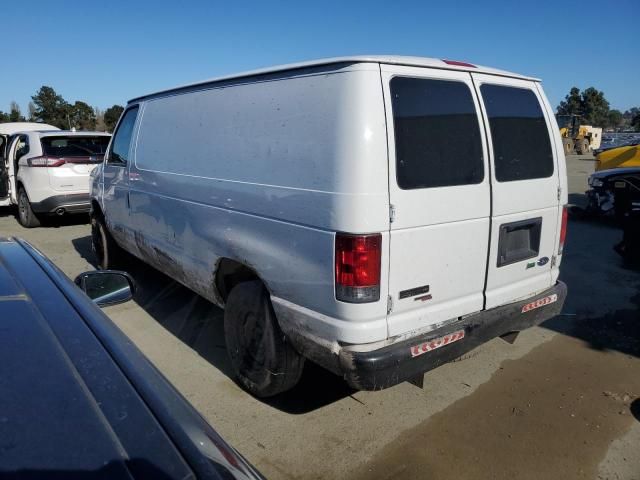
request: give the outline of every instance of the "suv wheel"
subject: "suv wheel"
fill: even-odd
[[[33,211],[30,204],[28,197],[24,188],[20,187],[18,194],[18,220],[21,225],[26,228],[32,228],[40,226],[40,221]]]
[[[109,232],[102,217],[93,214],[91,217],[91,229],[92,249],[97,261],[98,267],[103,270],[113,269],[117,264],[122,252],[120,247],[116,244]]]
[[[238,284],[232,290],[227,300],[224,316],[224,328],[227,351],[235,374],[241,386],[256,397],[269,397],[293,388],[299,382],[304,366],[304,358],[294,350],[279,327],[267,290],[260,281],[251,281]]]

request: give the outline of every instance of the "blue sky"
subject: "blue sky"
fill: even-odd
[[[11,100],[16,100],[26,113],[29,99],[41,85],[50,85],[69,102],[80,100],[101,108],[124,103],[130,98],[160,89],[244,70],[323,57],[357,54],[404,54],[463,60],[540,77],[554,108],[573,85],[583,88],[593,86],[604,91],[613,108],[624,110],[640,104],[640,47],[639,38],[640,0],[561,2],[437,1],[336,1],[299,2],[134,1],[28,1],[4,3],[1,11],[5,66],[0,71],[0,110],[7,111]]]

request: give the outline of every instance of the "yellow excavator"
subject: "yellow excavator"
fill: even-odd
[[[582,117],[575,115],[556,115],[556,119],[560,130],[565,154],[571,154],[576,153],[580,155],[588,154],[590,152],[599,148],[602,140],[602,129],[588,125],[581,124]]]

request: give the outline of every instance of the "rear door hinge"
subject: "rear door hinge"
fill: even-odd
[[[557,198],[559,202],[561,198],[561,192],[562,194],[561,188],[562,187],[558,186],[557,191]]]
[[[551,262],[551,266],[552,270],[556,265],[557,261],[557,259],[556,255],[552,255]]]
[[[393,297],[389,295],[388,294],[387,303],[387,315],[389,315],[393,310]]]
[[[389,213],[390,223],[392,223],[394,222],[396,217],[396,213],[395,206],[391,204],[389,206]]]

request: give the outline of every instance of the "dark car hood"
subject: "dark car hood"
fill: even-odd
[[[640,175],[640,167],[625,167],[621,168],[618,168],[603,170],[594,173],[590,176],[593,178],[603,179],[616,176],[625,175]]]
[[[117,327],[101,312],[54,266],[26,242],[0,238],[0,478],[163,478],[258,478],[258,474],[240,458],[172,387]]]

